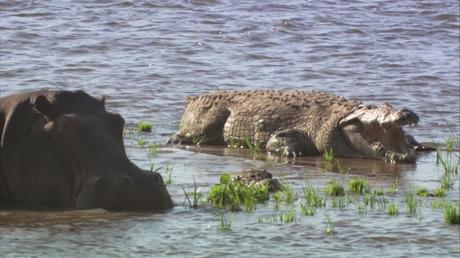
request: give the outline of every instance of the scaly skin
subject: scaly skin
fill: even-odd
[[[270,152],[275,152],[290,155],[309,155],[318,154],[333,148],[335,156],[379,159],[383,159],[392,162],[415,162],[414,146],[419,145],[403,131],[401,126],[418,122],[418,115],[407,109],[398,110],[387,104],[365,106],[360,102],[321,92],[295,91],[256,90],[254,91],[219,91],[197,96],[190,96],[181,121],[180,130],[171,138],[170,143],[196,143],[214,145],[227,145],[237,142],[241,142],[246,138]]]

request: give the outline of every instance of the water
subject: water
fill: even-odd
[[[0,1],[0,95],[41,88],[82,89],[93,95],[106,95],[108,109],[123,114],[130,128],[140,120],[153,122],[155,126],[153,134],[133,135],[134,139],[127,139],[127,151],[132,160],[141,167],[148,168],[147,151],[133,146],[136,138],[163,143],[177,129],[186,96],[218,89],[253,89],[257,88],[322,90],[371,103],[384,101],[414,110],[422,119],[417,127],[407,129],[421,142],[442,142],[450,135],[458,135],[460,121],[459,1],[408,1],[248,1],[244,4],[225,0],[189,1]],[[459,256],[459,227],[444,224],[441,210],[424,207],[419,218],[406,216],[404,205],[404,192],[414,184],[436,189],[440,173],[433,154],[423,155],[416,165],[393,166],[374,161],[342,160],[351,169],[349,175],[326,172],[320,158],[310,158],[287,164],[258,161],[236,155],[224,155],[223,150],[215,149],[194,151],[163,147],[158,158],[159,165],[174,159],[173,183],[169,188],[178,207],[165,214],[119,214],[100,211],[75,211],[66,213],[13,211],[1,211],[0,216],[0,252],[7,256],[160,256],[249,256],[253,257],[280,256],[386,256],[395,257],[420,256]],[[388,188],[395,179],[399,178],[401,191],[393,199],[401,205],[401,215],[391,218],[383,211],[375,210],[359,217],[355,208],[321,210],[315,217],[304,217],[298,213],[298,222],[289,225],[257,223],[257,217],[276,214],[271,204],[261,205],[254,214],[238,213],[224,213],[232,222],[232,232],[223,233],[216,230],[220,212],[207,208],[189,210],[183,203],[182,185],[188,189],[193,187],[193,176],[204,193],[223,171],[235,172],[253,166],[266,168],[282,179],[289,180],[300,195],[306,172],[316,185],[322,186],[330,178],[362,176],[369,180],[372,186]],[[336,234],[331,237],[324,233],[323,213],[327,213],[336,223]],[[458,201],[458,179],[454,189],[447,197]]]

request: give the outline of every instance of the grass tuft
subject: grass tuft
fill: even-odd
[[[446,223],[451,224],[460,224],[460,203],[454,204],[455,203],[450,203],[450,204],[445,206],[444,209],[444,218]]]
[[[395,203],[390,203],[389,205],[388,203],[387,209],[387,213],[392,216],[398,215],[399,213],[399,205]]]
[[[359,178],[351,178],[349,182],[348,183],[348,188],[350,192],[352,192],[362,194],[370,191],[370,188],[368,183],[365,179]]]
[[[210,192],[208,194],[208,201],[218,208],[225,208],[227,207],[235,211],[240,210],[243,206],[246,211],[254,211],[256,207],[256,203],[265,201],[269,199],[269,189],[268,184],[257,184],[247,185],[237,180],[233,180],[229,174],[225,173],[220,178],[220,183],[211,186]]]
[[[143,121],[142,121],[137,124],[137,131],[142,132],[151,132],[152,130],[153,125],[151,123]]]
[[[327,182],[326,189],[325,188],[326,194],[327,194],[331,196],[344,196],[345,194],[345,190],[343,186],[339,181],[335,179],[331,179],[331,180]]]

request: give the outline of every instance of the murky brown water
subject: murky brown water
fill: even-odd
[[[153,142],[163,142],[177,129],[186,96],[216,89],[248,89],[261,88],[322,90],[371,103],[387,101],[397,106],[410,108],[420,115],[421,121],[417,127],[408,129],[419,141],[442,142],[451,134],[458,135],[460,119],[459,74],[459,1],[284,1],[251,1],[243,4],[226,0],[208,1],[79,1],[0,1],[0,95],[41,88],[83,89],[92,94],[107,96],[109,109],[119,112],[126,118],[129,128],[141,120],[155,122],[154,134],[135,135],[127,140],[129,156],[140,166],[148,168],[147,150],[131,146],[135,139],[143,138]],[[445,225],[441,209],[430,209],[427,198],[419,216],[406,216],[403,194],[413,185],[422,185],[432,189],[436,188],[441,173],[432,154],[423,155],[416,165],[388,165],[378,161],[340,160],[349,169],[349,175],[324,171],[324,165],[320,158],[308,158],[285,163],[268,162],[251,159],[233,150],[203,148],[193,151],[179,148],[163,147],[158,158],[159,166],[174,159],[173,183],[169,188],[178,207],[165,214],[124,214],[95,211],[45,212],[0,211],[0,255],[13,257],[36,256],[171,256],[292,257],[311,256],[408,257],[459,256],[459,227]],[[298,221],[292,224],[258,224],[258,217],[276,214],[271,203],[259,206],[255,213],[224,213],[232,222],[232,232],[223,233],[216,230],[220,212],[209,208],[190,210],[184,205],[181,186],[192,188],[194,178],[204,193],[223,171],[235,172],[253,166],[266,168],[279,177],[292,183],[299,195],[306,176],[321,188],[329,178],[347,179],[357,175],[365,177],[374,187],[386,189],[399,177],[400,192],[389,199],[401,204],[401,215],[392,218],[378,208],[359,216],[356,207],[320,209],[315,217],[304,217],[298,212]],[[328,214],[336,223],[336,235],[325,235],[324,214]],[[447,199],[460,200],[458,177],[454,188]]]

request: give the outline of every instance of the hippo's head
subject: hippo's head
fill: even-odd
[[[110,210],[123,210],[146,211],[164,210],[172,207],[172,202],[161,177],[159,174],[142,170],[135,165],[127,158],[124,147],[122,134],[124,126],[124,119],[119,115],[105,111],[104,99],[96,99],[81,91],[75,92],[60,92],[52,96],[38,95],[33,102],[33,108],[45,118],[42,123],[44,130],[70,164],[75,175],[75,187],[73,200],[75,208],[102,208]]]
[[[401,128],[406,125],[413,125],[418,123],[419,117],[413,112],[407,109],[396,109],[387,103],[383,103],[378,105],[360,106],[347,116],[341,120],[339,124],[349,145],[361,155],[365,158],[374,158],[383,159],[390,162],[415,162],[416,157],[415,148],[419,144]]]

